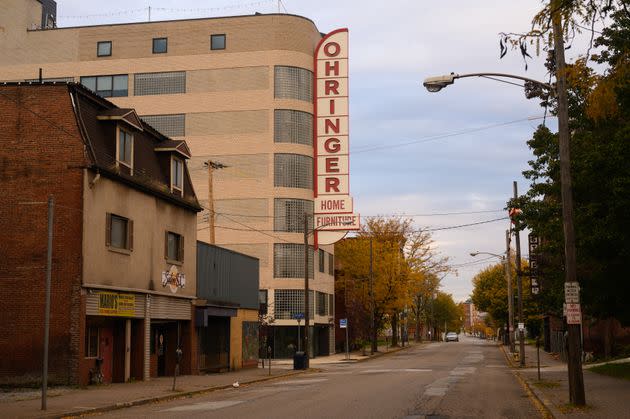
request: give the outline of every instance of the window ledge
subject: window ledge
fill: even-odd
[[[128,255],[131,255],[132,251],[128,249],[116,248],[117,247],[108,246],[108,250],[112,252],[117,253]]]
[[[172,260],[170,259],[166,259],[166,263],[170,265],[182,266],[183,265],[183,261]]]

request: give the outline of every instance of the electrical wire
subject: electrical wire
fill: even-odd
[[[409,142],[390,144],[382,146],[377,146],[356,150],[352,150],[350,154],[357,154],[385,149],[390,149],[415,144],[423,143],[456,136],[464,135],[470,133],[477,132],[499,127],[540,119],[543,119],[543,116],[535,116],[506,122],[502,123],[494,124],[472,129],[460,131],[452,133],[429,136],[421,139],[409,141]]]

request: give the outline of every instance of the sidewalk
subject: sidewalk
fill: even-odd
[[[293,360],[272,360],[270,376],[268,363],[265,359],[265,368],[246,369],[232,372],[204,375],[190,375],[177,377],[176,391],[172,391],[173,377],[162,377],[140,382],[120,383],[82,388],[52,388],[47,390],[47,411],[41,411],[41,388],[27,391],[0,392],[0,418],[57,418],[109,411],[126,407],[185,397],[232,387],[234,382],[238,382],[240,386],[291,375],[306,373],[308,371],[293,371]],[[310,364],[311,370],[326,364],[357,362],[399,351],[404,348],[391,348],[379,347],[379,351],[370,357],[369,351],[364,356],[362,352],[352,352],[348,361],[345,353],[311,359]]]
[[[599,364],[587,364],[583,366],[583,372],[585,391],[585,395],[587,406],[583,408],[572,407],[569,403],[569,394],[567,365],[552,355],[540,350],[540,365],[541,381],[538,381],[536,347],[532,345],[525,345],[525,368],[519,368],[519,363],[509,356],[507,347],[501,346],[515,374],[532,393],[548,416],[546,417],[563,418],[630,418],[630,381],[599,374],[589,371],[588,368]]]

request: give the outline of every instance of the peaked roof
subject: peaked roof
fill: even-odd
[[[97,115],[97,119],[102,120],[118,120],[126,123],[132,127],[138,130],[143,131],[143,124],[141,120],[134,109],[114,108],[116,109],[109,109],[105,110]]]

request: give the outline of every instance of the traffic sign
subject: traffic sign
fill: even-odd
[[[520,331],[524,331],[525,329],[524,323],[520,322],[519,324],[518,322],[518,330]]]
[[[581,308],[579,302],[578,304],[566,303],[566,312],[567,324],[581,324],[582,319],[581,316]]]
[[[304,313],[293,313],[292,318],[297,320],[301,320],[304,319]]]
[[[580,304],[579,293],[579,282],[565,282],[565,302],[568,304]]]
[[[339,327],[342,328],[347,328],[347,319],[340,319],[339,322]]]

